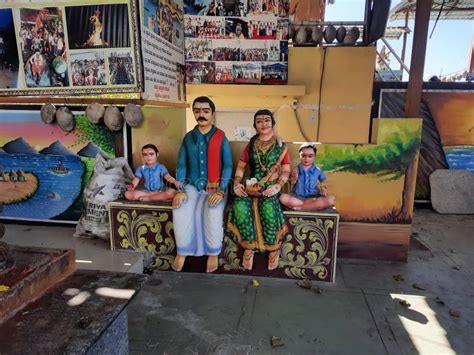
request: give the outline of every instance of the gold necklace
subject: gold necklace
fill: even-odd
[[[266,164],[268,163],[267,159],[264,154],[270,153],[276,145],[276,140],[277,139],[273,138],[267,141],[262,141],[258,138],[255,144],[255,151],[257,158],[257,160],[263,172],[266,172],[267,170]],[[261,151],[263,155],[264,156],[260,157],[259,151]]]

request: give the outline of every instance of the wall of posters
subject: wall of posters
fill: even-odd
[[[186,82],[191,83],[211,83],[224,84],[228,83],[263,84],[283,84],[287,83],[288,59],[288,16],[289,2],[285,0],[184,0],[185,18],[184,23],[186,62]]]
[[[183,0],[142,0],[140,3],[142,23],[141,34],[142,32],[142,50],[144,74],[144,92],[143,97],[146,99],[154,99],[176,101],[180,102],[185,101],[184,78],[184,53],[183,49],[184,45],[183,22]]]
[[[103,93],[139,91],[141,86],[141,61],[139,52],[135,45],[137,35],[133,32],[135,15],[135,2],[128,0],[102,0],[94,1],[86,0],[72,4],[66,1],[56,1],[52,7],[50,3],[17,1],[13,4],[0,5],[0,70],[2,74],[0,81],[0,95],[36,94],[40,95],[66,93]]]

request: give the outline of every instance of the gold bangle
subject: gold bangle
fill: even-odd
[[[234,178],[234,186],[236,183],[240,183],[242,181],[243,177],[244,176],[237,176],[237,174]]]
[[[214,192],[219,195],[223,198],[225,197],[225,193],[221,190],[217,190],[219,191]]]

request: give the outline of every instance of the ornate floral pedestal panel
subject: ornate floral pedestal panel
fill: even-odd
[[[316,212],[303,212],[285,211],[285,217],[289,232],[282,244],[278,268],[271,271],[267,270],[268,260],[268,254],[255,254],[252,270],[243,270],[242,265],[243,249],[239,247],[237,243],[228,236],[224,236],[223,248],[219,258],[219,267],[216,273],[223,273],[269,277],[307,279],[334,282],[335,276],[339,215],[333,210]],[[172,270],[171,265],[176,254],[171,205],[167,203],[147,203],[124,201],[110,202],[111,249],[130,249],[144,254],[146,258],[153,258],[152,267],[162,270]],[[182,272],[205,272],[206,264],[206,257],[188,257]]]

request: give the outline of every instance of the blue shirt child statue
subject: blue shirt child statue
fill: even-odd
[[[152,201],[171,201],[176,194],[176,190],[171,188],[166,189],[163,180],[164,180],[178,187],[182,185],[170,175],[166,167],[157,161],[159,154],[157,147],[152,144],[147,144],[142,147],[142,154],[145,164],[139,167],[136,171],[131,184],[127,186],[128,191],[126,191],[125,196],[127,200]],[[140,190],[136,189],[139,183],[143,179],[144,181],[144,189]]]
[[[293,169],[290,177],[290,181],[293,186],[292,194],[281,194],[280,199],[281,203],[287,207],[296,210],[318,211],[334,206],[335,201],[335,197],[329,194],[327,187],[324,183],[326,179],[324,172],[317,167],[314,163],[317,151],[316,146],[309,144],[304,144],[299,148],[300,158],[300,163]]]

